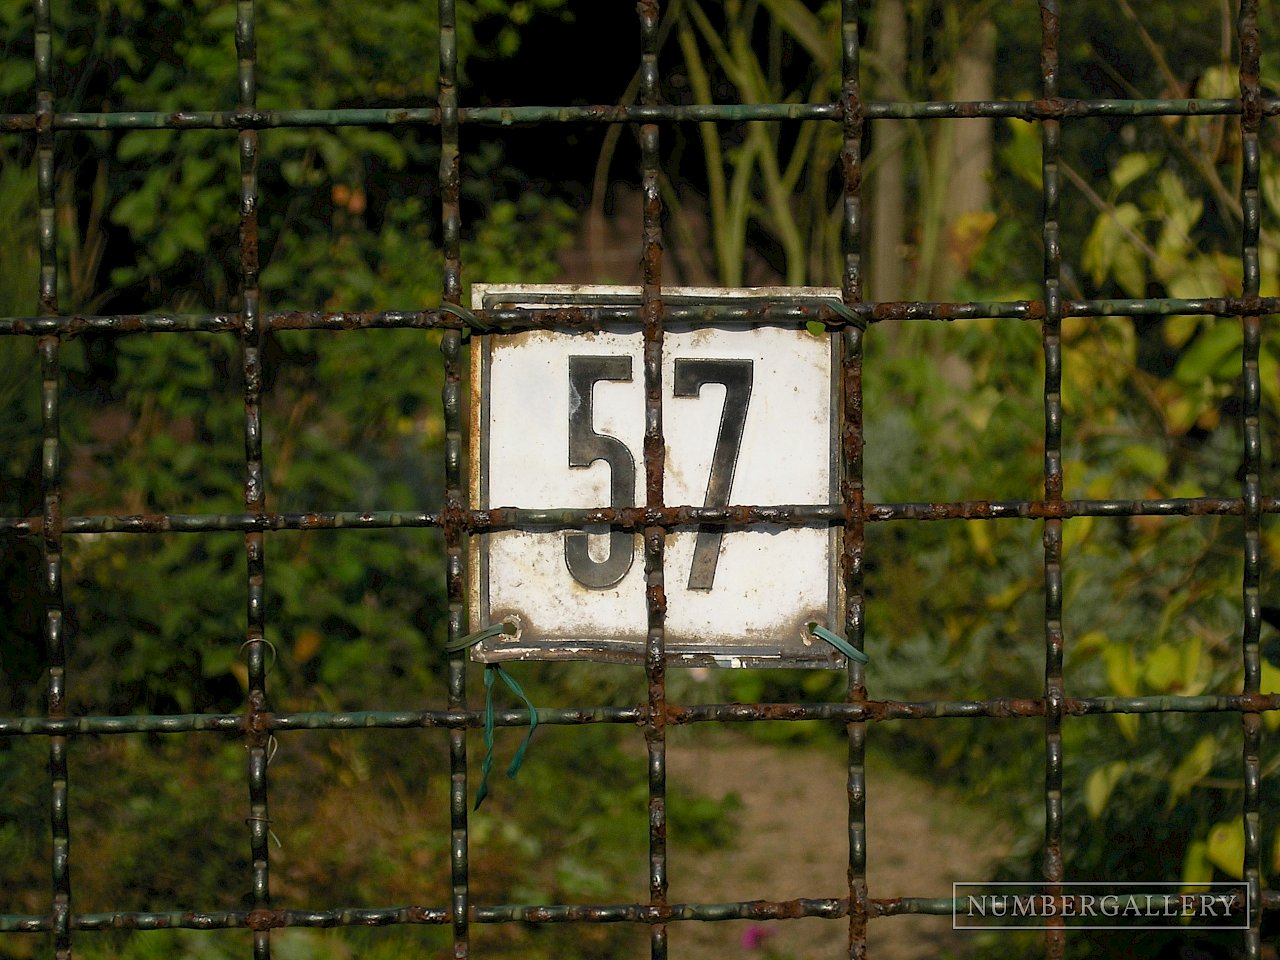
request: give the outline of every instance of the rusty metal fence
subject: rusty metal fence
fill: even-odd
[[[668,106],[658,96],[658,0],[639,1],[640,102],[626,106],[468,108],[459,101],[454,0],[439,0],[439,99],[435,108],[259,111],[255,102],[255,0],[237,0],[235,37],[239,60],[239,101],[233,109],[170,113],[59,113],[52,85],[51,0],[35,0],[35,111],[0,116],[0,133],[35,139],[39,198],[39,315],[0,318],[0,334],[37,339],[42,377],[42,513],[0,519],[0,528],[39,541],[48,661],[47,717],[0,719],[0,735],[48,739],[52,842],[50,908],[40,915],[0,915],[0,933],[48,932],[57,957],[69,957],[76,936],[109,929],[249,929],[257,958],[270,956],[271,931],[285,928],[434,923],[451,927],[455,957],[467,957],[472,924],[625,922],[648,925],[653,957],[666,957],[668,924],[731,919],[847,918],[850,957],[864,956],[868,923],[897,913],[950,914],[951,899],[877,898],[867,884],[865,748],[868,724],[891,719],[1013,717],[1044,725],[1044,881],[1063,883],[1063,718],[1104,713],[1225,712],[1240,715],[1245,835],[1244,869],[1253,923],[1242,935],[1242,957],[1260,958],[1262,916],[1280,907],[1280,892],[1261,889],[1260,749],[1263,711],[1280,709],[1280,695],[1260,691],[1260,531],[1263,514],[1280,512],[1280,499],[1262,494],[1259,355],[1262,316],[1280,312],[1280,299],[1259,297],[1259,129],[1280,111],[1280,100],[1261,95],[1257,0],[1240,3],[1240,97],[1226,99],[1082,100],[1058,96],[1058,0],[1041,0],[1040,98],[991,102],[872,102],[859,88],[859,0],[842,0],[843,87],[836,103]],[[647,587],[646,702],[623,708],[539,709],[541,724],[641,724],[648,748],[649,901],[599,905],[499,905],[474,902],[468,883],[468,732],[484,719],[467,694],[467,655],[456,651],[447,662],[448,709],[442,711],[273,713],[267,709],[266,543],[274,531],[342,528],[344,537],[388,526],[439,527],[446,541],[449,638],[465,634],[464,551],[469,535],[529,522],[531,517],[473,509],[463,490],[463,346],[475,322],[493,334],[553,327],[591,329],[623,320],[643,323],[645,360],[644,506],[559,512],[561,525],[606,521],[641,534]],[[642,303],[637,309],[422,309],[364,314],[271,312],[259,301],[259,139],[277,127],[426,125],[439,128],[442,147],[439,181],[446,265],[442,302],[461,304],[459,129],[465,125],[553,124],[638,124],[643,178]],[[674,527],[698,524],[731,528],[758,522],[836,527],[841,533],[845,634],[860,649],[864,635],[864,535],[867,523],[944,519],[977,521],[1018,517],[1043,524],[1044,686],[1039,698],[907,702],[868,699],[863,666],[851,659],[844,702],[679,705],[668,701],[664,651],[663,545]],[[55,133],[123,129],[233,130],[240,145],[240,312],[206,315],[70,316],[59,309],[54,205]],[[659,135],[672,123],[744,121],[828,121],[843,129],[843,304],[669,309],[663,302]],[[67,516],[62,507],[59,356],[66,340],[94,330],[118,334],[216,332],[239,337],[244,381],[244,511],[230,515]],[[262,472],[262,339],[272,329],[355,330],[390,327],[443,331],[446,500],[414,512],[281,514],[270,511]],[[1228,116],[1240,118],[1243,287],[1237,296],[1213,299],[1069,300],[1061,292],[1058,155],[1061,126],[1080,117]],[[1063,493],[1060,325],[1065,317],[1202,315],[1237,319],[1243,325],[1243,488],[1235,495],[1167,500],[1066,500]],[[100,532],[199,533],[242,530],[246,557],[244,646],[249,690],[244,712],[224,715],[67,716],[62,551],[65,538]],[[964,117],[1012,117],[1039,125],[1043,151],[1043,297],[1021,302],[865,302],[860,254],[863,132],[881,118],[938,120]],[[718,510],[664,503],[661,363],[664,323],[707,320],[718,309],[728,318],[791,326],[819,319],[842,345],[842,477],[840,502],[796,507],[745,504]],[[672,904],[667,895],[666,730],[671,724],[819,719],[845,723],[848,739],[848,894],[839,899]],[[863,495],[863,346],[877,323],[966,319],[1037,322],[1043,331],[1044,491],[1042,499],[1010,502],[869,503]],[[1066,695],[1063,670],[1062,525],[1071,517],[1243,516],[1243,689],[1232,695],[1076,698]],[[451,900],[443,904],[308,911],[275,909],[271,897],[269,740],[282,730],[436,728],[447,732],[451,759]],[[252,910],[220,912],[77,913],[70,876],[68,741],[80,734],[239,732],[248,748],[246,815],[252,854]],[[1046,956],[1061,956],[1067,933],[1060,927],[1046,933]],[[504,711],[497,723],[523,726],[528,712]]]

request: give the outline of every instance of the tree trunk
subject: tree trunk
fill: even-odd
[[[873,169],[870,194],[868,293],[874,301],[906,299],[906,267],[903,254],[906,221],[905,146],[908,134],[907,121],[878,120],[872,127],[873,144],[869,159]],[[901,86],[906,70],[907,33],[904,0],[884,0],[875,7],[878,13],[872,44],[880,70],[873,93],[877,99],[900,99],[903,92]]]
[[[993,121],[989,118],[946,121],[942,135],[950,141],[942,149],[949,157],[949,171],[942,171],[945,177],[941,207],[941,221],[943,226],[942,249],[937,251],[930,286],[931,295],[936,298],[951,298],[957,283],[966,275],[977,248],[990,225],[990,219],[974,215],[986,213],[990,205],[990,172],[992,164]],[[991,100],[994,94],[993,72],[996,32],[993,21],[983,20],[976,24],[959,45],[956,54],[951,94],[956,101]]]

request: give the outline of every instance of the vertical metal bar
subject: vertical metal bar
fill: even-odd
[[[44,629],[49,665],[47,715],[52,718],[65,716],[65,672],[64,601],[62,581],[62,524],[59,393],[60,369],[60,342],[57,336],[40,337],[42,446],[41,469],[42,509],[42,583],[45,605]],[[39,281],[38,286],[38,313],[42,316],[58,315],[54,147],[51,14],[49,0],[38,0],[34,3],[37,143]],[[55,957],[66,960],[71,956],[70,910],[71,904],[67,737],[52,736],[49,745],[52,912]]]
[[[1065,692],[1062,668],[1064,639],[1062,621],[1062,519],[1046,519],[1043,533],[1045,596],[1045,791],[1044,878],[1051,886],[1048,893],[1057,894],[1064,876],[1062,854],[1062,775],[1063,763],[1061,725]],[[1043,238],[1044,251],[1043,280],[1045,307],[1042,336],[1045,363],[1044,384],[1045,441],[1044,486],[1046,501],[1061,501],[1064,485],[1061,450],[1062,405],[1061,394],[1061,329],[1062,305],[1060,288],[1061,258],[1059,234],[1059,170],[1060,121],[1053,119],[1042,120]],[[1046,99],[1058,96],[1059,44],[1059,21],[1057,0],[1041,0],[1042,43],[1041,48],[1042,93]],[[1046,932],[1046,958],[1061,958],[1065,947],[1065,932],[1058,917]]]
[[[1256,312],[1243,317],[1242,379],[1244,548],[1242,653],[1244,668],[1243,693],[1254,694],[1260,691],[1261,563],[1261,488],[1260,377],[1259,364],[1261,320]],[[1259,134],[1262,118],[1260,79],[1260,47],[1257,0],[1241,0],[1239,18],[1242,163],[1241,198],[1243,217],[1242,250],[1243,281],[1242,294],[1246,299],[1258,297],[1260,285],[1259,243],[1261,208],[1259,192],[1260,156]],[[1242,713],[1244,794],[1243,801],[1244,835],[1243,879],[1247,882],[1251,924],[1244,936],[1245,958],[1258,960],[1261,951],[1260,800],[1260,765],[1262,718],[1258,713]]]
[[[659,507],[663,504],[665,456],[662,397],[663,311],[661,296],[662,208],[659,180],[659,137],[657,124],[644,124],[640,131],[643,202],[642,264],[645,413],[644,452],[646,506]],[[665,530],[651,525],[644,530],[647,619],[648,627],[645,658],[649,713],[645,731],[648,751],[650,906],[662,911],[667,907],[666,783],[665,590],[663,569],[665,546]],[[656,105],[659,100],[657,57],[659,17],[659,0],[639,0],[637,7],[640,20],[641,46],[640,94],[643,105]],[[663,922],[650,926],[652,960],[663,960],[667,955],[668,927]]]
[[[862,650],[864,639],[863,557],[865,542],[863,467],[863,402],[862,391],[864,326],[853,325],[845,331],[842,364],[843,413],[842,442],[842,498],[845,514],[842,542],[842,571],[846,598],[844,631],[854,647]],[[843,132],[842,164],[844,180],[844,199],[842,297],[847,306],[863,299],[860,250],[863,115],[859,72],[859,0],[843,0],[841,13]],[[866,835],[865,722],[847,724],[848,754],[848,886],[849,910],[848,955],[856,960],[866,957],[867,898],[866,865]],[[851,659],[848,665],[847,701],[856,703],[867,699],[863,665]]]
[[[248,514],[259,514],[266,510],[261,439],[262,341],[263,337],[258,286],[258,132],[246,129],[239,134],[240,178],[239,217],[242,334],[241,341],[244,388],[245,463],[245,507]],[[245,533],[247,568],[247,626],[244,646],[248,672],[247,737],[253,903],[256,911],[270,908],[269,865],[270,825],[268,791],[269,736],[263,733],[257,717],[269,709],[266,688],[264,535],[260,530]],[[237,0],[235,37],[238,62],[238,108],[244,112],[256,109],[256,49],[254,0]],[[254,960],[270,960],[270,929],[254,929]]]
[[[460,166],[458,116],[456,15],[454,0],[439,0],[439,103],[441,118],[441,141],[440,180],[444,258],[443,301],[461,303],[460,202]],[[461,404],[461,332],[448,329],[441,340],[444,369],[442,400],[445,431],[445,464],[446,484],[444,516],[449,641],[457,640],[464,634],[463,523]],[[468,782],[466,731],[455,727],[450,732],[451,889],[451,912],[455,960],[464,960],[469,954]],[[466,652],[459,650],[450,655],[448,663],[448,700],[451,711],[466,709]]]

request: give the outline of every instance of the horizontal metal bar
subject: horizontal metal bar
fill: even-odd
[[[461,522],[472,532],[520,529],[558,530],[603,524],[626,530],[642,530],[645,526],[676,527],[702,525],[721,527],[737,527],[761,524],[801,526],[842,524],[846,515],[842,504],[813,504],[807,505],[734,506],[723,508],[694,507],[688,505],[667,507],[530,509],[499,507],[468,512]]]
[[[0,334],[38,336],[52,335],[71,336],[95,332],[121,334],[130,333],[240,332],[242,320],[238,314],[179,314],[157,313],[152,314],[33,316],[0,318]]]
[[[1063,315],[1075,317],[1094,316],[1155,316],[1208,315],[1224,317],[1236,317],[1280,313],[1280,297],[1221,297],[1192,299],[1166,298],[1138,299],[1063,300]]]
[[[873,522],[908,520],[955,520],[1040,519],[1086,517],[1184,516],[1243,515],[1243,499],[1231,497],[1093,500],[1089,499],[1053,501],[973,501],[866,504],[866,520]],[[1266,496],[1262,501],[1262,511],[1268,513],[1280,513],[1280,498]]]
[[[500,307],[467,311],[477,320],[474,324],[455,313],[438,310],[414,312],[379,312],[326,314],[319,312],[278,312],[268,314],[267,320],[273,330],[327,329],[343,330],[390,327],[459,329],[470,326],[474,332],[510,333],[546,328],[596,331],[611,324],[642,324],[642,308],[639,304],[629,305],[602,304],[546,308]],[[815,299],[811,303],[775,302],[762,295],[754,299],[737,298],[733,301],[680,302],[669,299],[664,302],[664,323],[671,324],[759,325],[797,327],[814,321],[841,327],[848,322],[842,315],[843,307]]]
[[[668,705],[667,723],[829,720],[843,722],[941,719],[948,718],[1036,718],[1045,716],[1044,698],[999,698],[984,700],[899,701],[893,700],[870,700],[857,703]],[[1209,712],[1256,712],[1280,709],[1280,694],[1221,694],[1223,695],[1067,698],[1063,700],[1063,713],[1074,716],[1120,713],[1138,714],[1168,712],[1204,713]]]
[[[440,112],[437,106],[325,109],[193,111],[63,112],[43,120],[55,130],[94,131],[133,129],[150,130],[183,129],[245,130],[290,127],[344,127],[439,126]],[[569,123],[631,123],[843,120],[843,108],[837,103],[769,103],[765,104],[546,105],[469,107],[456,111],[459,123],[493,126]],[[1037,100],[978,101],[873,101],[862,104],[865,119],[940,119],[1002,117],[1029,120],[1117,116],[1207,116],[1238,115],[1243,111],[1239,98],[1203,99],[1086,99],[1054,98]],[[0,114],[0,132],[35,132],[43,119],[35,113]],[[1263,114],[1280,115],[1280,98],[1263,98]]]
[[[407,924],[445,924],[451,919],[447,907],[402,906],[368,909],[217,911],[129,912],[77,914],[70,917],[71,928],[79,931],[197,929],[278,929],[288,927],[321,928]],[[657,907],[646,904],[592,905],[518,905],[472,906],[470,920],[480,923],[500,923],[627,922],[653,924],[674,921],[719,921],[740,919],[779,920],[818,917],[834,919],[847,915],[847,901],[840,899],[801,899],[785,901],[750,901],[712,904],[692,903]],[[51,918],[31,915],[0,915],[0,932],[38,932],[51,929]]]
[[[679,921],[716,922],[738,920],[779,921],[808,918],[839,919],[848,916],[847,898],[801,898],[779,901],[757,900],[722,903],[680,903],[662,907],[639,903],[610,905],[472,905],[469,918],[475,923],[619,923],[658,924]],[[366,927],[412,924],[439,925],[450,921],[447,907],[400,906],[383,908],[346,908],[308,911],[302,910],[120,912],[72,914],[70,928],[80,931],[193,929],[197,930]],[[868,899],[868,918],[914,915],[949,916],[967,902],[962,898],[901,897]],[[0,915],[0,933],[38,933],[52,929],[51,917],[40,915]],[[1280,910],[1280,891],[1262,890],[1260,909],[1268,911]]]
[[[700,525],[730,528],[761,524],[785,526],[839,525],[846,519],[842,504],[812,504],[808,505],[734,505],[722,509],[689,506],[618,508],[578,508],[526,509],[506,507],[461,512],[456,521],[470,533],[516,529],[560,530],[602,524],[636,530],[649,526],[672,528]],[[871,522],[1072,518],[1077,517],[1196,516],[1243,515],[1243,500],[1234,496],[1128,500],[1006,501],[964,501],[869,503],[864,506],[864,519]],[[443,514],[421,511],[330,512],[237,514],[74,516],[65,518],[61,531],[63,535],[191,533],[250,531],[355,530],[443,527]],[[42,516],[0,518],[0,530],[28,538],[42,535]],[[1262,513],[1280,513],[1280,497],[1262,497]]]
[[[34,316],[0,317],[0,335],[73,336],[92,332],[117,334],[186,332],[239,333],[241,317],[228,314],[160,314]],[[665,304],[664,323],[676,324],[800,326],[814,320],[837,330],[850,323],[832,308],[819,303],[809,304],[737,303]],[[1065,317],[1203,315],[1233,317],[1280,313],[1280,297],[1174,299],[1170,298],[1081,300],[1063,301]],[[1043,320],[1044,308],[1042,300],[941,302],[897,301],[852,304],[846,307],[866,323],[901,321],[993,319]],[[463,329],[470,325],[456,314],[429,309],[414,311],[319,312],[281,311],[265,314],[265,325],[273,331],[391,329]],[[612,306],[541,309],[517,308],[478,309],[472,312],[481,331],[501,334],[537,329],[598,330],[609,325],[640,323],[640,306]]]
[[[439,513],[405,511],[340,511],[334,512],[240,514],[169,514],[147,515],[79,516],[65,518],[61,532],[65,534],[136,534],[355,529],[438,528],[443,524]],[[24,536],[39,536],[42,530],[42,519],[38,517],[0,519],[0,531],[8,531]]]
[[[646,526],[677,527],[696,525],[731,528],[762,524],[801,526],[844,524],[846,515],[843,504],[753,506],[736,504],[721,509],[688,506],[619,508],[525,509],[504,506],[465,513],[459,520],[471,532],[517,529],[576,529],[595,524],[607,524],[622,529],[639,530]],[[1243,515],[1243,499],[1235,497],[1203,497],[1130,500],[1012,501],[979,501],[867,503],[862,510],[868,522],[963,520],[1034,519],[1085,517],[1181,516]],[[1263,513],[1280,513],[1280,498],[1271,497],[1261,500]]]
[[[176,715],[81,716],[53,718],[38,717],[0,718],[0,736],[31,735],[110,735],[114,734],[215,732],[231,734],[243,733],[245,714],[182,714]]]
[[[214,732],[228,734],[244,733],[245,714],[186,714],[182,715],[92,716],[53,718],[38,716],[0,719],[0,736],[35,735],[52,736]],[[265,732],[283,732],[307,730],[424,729],[479,728],[484,722],[484,711],[417,710],[413,711],[376,711],[261,713],[254,715],[255,729]],[[579,725],[591,723],[639,724],[646,718],[647,708],[640,706],[554,709],[538,708],[539,723],[551,725]],[[528,726],[528,711],[507,710],[494,713],[498,726]]]
[[[667,705],[664,722],[674,725],[714,722],[794,721],[827,720],[841,722],[939,719],[946,718],[1032,718],[1044,716],[1043,698],[998,698],[983,700],[906,701],[870,700],[857,703],[795,703]],[[0,718],[0,736],[36,735],[51,736],[210,732],[231,734],[243,732],[244,714],[188,714],[169,715]],[[267,713],[254,714],[255,729],[263,733],[317,730],[476,728],[484,724],[483,710],[418,710],[414,711],[375,711]],[[1062,711],[1068,715],[1235,712],[1260,712],[1280,710],[1280,693],[1219,695],[1065,698]],[[649,718],[648,706],[638,705],[579,708],[538,708],[539,724],[572,726],[599,723],[641,725]],[[521,727],[529,725],[528,710],[495,710],[496,726]]]
[[[1034,100],[962,101],[871,101],[862,103],[862,115],[866,120],[899,119],[960,119],[984,117],[1032,120],[1109,116],[1201,116],[1239,115],[1242,111],[1239,98],[1201,99],[1092,99],[1054,98]],[[541,106],[471,107],[458,110],[461,122],[501,126],[566,122],[619,123],[818,120],[843,121],[843,110],[838,103],[772,103],[764,104],[736,104]],[[1263,100],[1263,111],[1269,114],[1280,113],[1280,97]]]
[[[225,110],[74,112],[55,113],[50,122],[53,129],[85,132],[115,130],[163,130],[222,129],[234,131],[288,127],[438,125],[440,113],[435,106],[410,107],[331,109],[305,109],[274,111],[254,110]],[[33,131],[40,123],[35,114],[0,114],[0,131]]]
[[[264,722],[271,731],[370,729],[457,728],[473,728],[483,726],[485,711],[477,710],[459,711],[361,711],[341,713],[313,712],[264,715]],[[574,726],[595,723],[642,724],[648,715],[647,707],[638,706],[608,707],[538,708],[539,724]],[[528,710],[497,710],[495,714],[495,723],[500,726],[527,726],[529,722]]]
[[[586,922],[628,922],[652,924],[674,921],[780,920],[810,917],[837,919],[847,915],[847,900],[833,899],[799,899],[784,901],[759,900],[725,903],[696,903],[674,904],[664,907],[641,904],[602,906],[581,906],[573,905],[476,907],[475,920],[485,923],[520,922],[537,923]]]

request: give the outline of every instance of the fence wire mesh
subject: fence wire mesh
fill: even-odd
[[[1261,958],[1261,918],[1280,907],[1280,892],[1262,889],[1259,786],[1263,712],[1280,709],[1280,694],[1261,690],[1261,526],[1263,514],[1280,512],[1280,499],[1263,494],[1259,354],[1263,316],[1280,312],[1280,298],[1260,296],[1260,128],[1280,111],[1280,100],[1262,95],[1257,0],[1242,0],[1238,16],[1240,96],[1221,99],[1071,99],[1059,95],[1059,16],[1057,0],[1041,0],[1040,90],[1037,99],[978,102],[886,102],[865,100],[860,86],[859,0],[841,2],[842,89],[835,102],[671,105],[661,101],[658,66],[659,0],[638,2],[640,97],[631,105],[468,107],[460,101],[455,0],[439,0],[439,100],[433,107],[263,110],[256,105],[255,0],[234,4],[239,99],[234,108],[171,112],[58,112],[51,55],[58,39],[48,0],[34,0],[36,100],[33,112],[0,116],[0,132],[35,140],[39,206],[38,315],[0,318],[0,334],[36,339],[42,384],[41,509],[37,515],[0,517],[0,529],[39,543],[48,671],[46,716],[0,718],[0,736],[45,738],[48,742],[52,855],[48,909],[40,914],[0,914],[0,933],[48,933],[57,957],[70,957],[77,936],[103,930],[239,929],[252,931],[254,957],[268,958],[274,929],[435,923],[451,928],[455,957],[468,957],[473,924],[630,923],[648,925],[652,957],[666,957],[669,924],[730,919],[844,918],[851,957],[865,956],[868,923],[897,914],[951,914],[951,898],[879,898],[868,884],[865,751],[869,723],[930,718],[1016,718],[1043,724],[1044,882],[1063,884],[1063,727],[1065,718],[1095,714],[1234,713],[1240,716],[1246,882],[1253,924],[1241,934],[1241,957]],[[637,320],[644,326],[644,505],[609,513],[612,524],[642,534],[647,588],[646,701],[629,707],[541,707],[540,724],[640,724],[647,743],[649,849],[647,902],[586,905],[477,903],[469,885],[468,732],[484,722],[468,693],[466,653],[448,658],[446,710],[275,713],[268,707],[267,543],[276,531],[340,530],[345,538],[389,527],[439,529],[445,541],[449,640],[465,634],[464,565],[468,538],[491,530],[525,528],[547,513],[474,509],[464,494],[463,352],[474,322],[494,337],[530,329],[597,329]],[[845,633],[854,647],[863,647],[866,524],[953,519],[978,523],[1003,517],[1038,521],[1043,527],[1044,683],[1040,697],[912,702],[869,698],[862,665],[851,661],[843,702],[678,704],[668,701],[664,651],[663,549],[673,528],[693,522],[731,529],[757,523],[833,526],[841,530]],[[279,128],[404,126],[438,128],[441,147],[438,185],[446,264],[441,308],[375,312],[273,311],[259,297],[259,213],[262,203],[257,178],[260,139]],[[232,130],[239,139],[239,311],[213,314],[67,315],[60,309],[55,207],[58,132]],[[787,123],[802,119],[836,124],[843,133],[843,305],[664,307],[660,134],[669,125],[699,121]],[[639,308],[459,309],[462,293],[460,132],[466,125],[630,124],[639,126],[644,226],[636,248],[642,265],[643,295]],[[668,504],[663,500],[664,440],[660,374],[664,324],[727,320],[798,325],[819,320],[842,345],[842,478],[840,502],[805,506],[735,505],[721,512]],[[1015,118],[1038,125],[1042,146],[1043,293],[1039,299],[1011,302],[867,302],[860,258],[864,132],[879,119]],[[1243,146],[1239,199],[1243,212],[1240,295],[1205,299],[1072,300],[1063,296],[1059,218],[1061,127],[1081,118],[1116,117],[1236,117]],[[220,714],[76,716],[66,710],[63,549],[66,538],[101,533],[227,533],[244,536],[244,659],[248,692],[243,712]],[[238,337],[244,390],[243,511],[236,513],[68,516],[63,507],[62,348],[72,337],[92,333],[212,333]],[[848,737],[848,892],[843,898],[721,903],[668,901],[666,732],[669,725],[808,719],[842,722]],[[1064,499],[1061,323],[1071,317],[1237,317],[1243,328],[1241,490],[1183,499]],[[379,328],[442,331],[445,497],[416,511],[272,512],[263,472],[263,342],[269,331],[357,331]],[[878,324],[977,318],[1040,324],[1044,367],[1043,497],[1032,500],[868,503],[863,488],[863,353]],[[1239,648],[1244,680],[1238,694],[1070,697],[1063,668],[1063,525],[1073,517],[1242,516],[1243,612]],[[447,731],[450,761],[451,898],[444,904],[286,911],[273,907],[269,760],[274,736],[287,730],[436,729]],[[250,910],[86,913],[75,910],[68,814],[75,800],[67,764],[68,742],[79,735],[237,733],[247,748],[245,821],[251,847]],[[1062,956],[1067,931],[1058,926],[1045,935],[1045,956]],[[600,519],[600,511],[558,511],[557,525]],[[527,711],[497,713],[499,726],[525,725]]]

